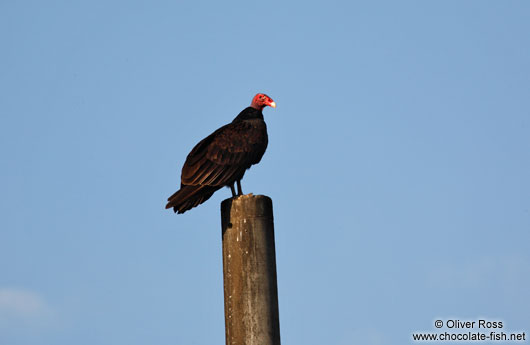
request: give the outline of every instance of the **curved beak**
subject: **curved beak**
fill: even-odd
[[[269,106],[273,107],[271,108],[276,108],[276,104],[273,100],[273,102],[269,103]]]

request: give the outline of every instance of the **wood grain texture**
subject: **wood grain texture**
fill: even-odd
[[[255,196],[250,194],[225,200],[221,203],[223,251],[223,266],[225,311],[226,345],[280,345],[279,317],[273,218],[272,200],[268,197],[260,195]]]

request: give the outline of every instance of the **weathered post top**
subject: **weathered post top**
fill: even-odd
[[[225,200],[221,203],[224,290],[226,345],[280,345],[279,319],[277,287],[272,200],[266,196],[249,194]]]

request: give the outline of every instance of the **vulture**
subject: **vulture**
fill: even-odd
[[[173,208],[175,213],[182,213],[201,204],[210,198],[216,191],[225,186],[230,186],[233,198],[236,194],[234,183],[238,185],[237,195],[242,195],[241,182],[246,170],[255,164],[259,163],[267,147],[268,141],[267,130],[262,111],[267,106],[275,108],[276,104],[270,97],[259,92],[252,100],[251,105],[240,112],[232,122],[218,129],[198,143],[188,155],[182,169],[180,189],[168,198],[166,209]]]

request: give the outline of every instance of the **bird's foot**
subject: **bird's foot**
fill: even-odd
[[[237,180],[238,193],[238,197],[239,196],[243,195],[241,184],[241,180]]]

